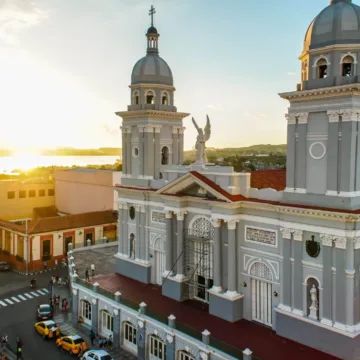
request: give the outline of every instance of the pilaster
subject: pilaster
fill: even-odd
[[[120,344],[121,332],[121,323],[120,310],[118,309],[114,309],[113,318],[113,348],[119,348]]]
[[[184,249],[184,218],[186,214],[186,212],[178,212],[176,213],[177,221],[177,273],[176,278],[180,280],[184,279],[185,278],[184,269],[185,262]]]
[[[309,113],[299,113],[295,115],[297,120],[296,131],[296,149],[295,166],[296,164],[295,173],[295,180],[294,178],[295,185],[294,187],[295,191],[302,192],[306,191],[306,171],[303,170],[306,169],[307,149],[307,124]]]
[[[344,237],[335,237],[335,249],[336,253],[335,257],[336,277],[336,307],[335,322],[334,327],[345,330],[346,318],[346,297],[347,299],[346,291],[345,262],[345,255],[347,244],[347,239]]]
[[[91,304],[92,328],[95,334],[97,334],[99,329],[98,328],[98,317],[99,313],[98,308],[98,298],[92,298],[91,303]]]
[[[144,152],[146,155],[146,160],[144,164],[144,176],[151,177],[153,177],[154,173],[155,148],[155,143],[154,128],[151,126],[145,126],[143,130],[144,132]]]
[[[140,205],[135,205],[135,218],[136,224],[135,243],[135,260],[138,261],[140,260],[141,254],[140,256],[141,248],[141,240],[142,242],[141,235],[140,215]]]
[[[346,265],[345,269],[346,287],[346,323],[348,331],[354,331],[355,319],[355,282],[354,249],[354,243],[355,239],[349,238],[346,245]]]
[[[184,161],[184,133],[185,127],[179,129],[179,150],[178,148],[179,156],[179,164],[182,165]]]
[[[227,221],[228,233],[228,279],[227,290],[226,295],[231,298],[231,297],[235,297],[238,295],[237,290],[236,263],[237,265],[236,258],[236,253],[237,249],[236,242],[236,227],[238,221],[234,220]]]
[[[179,128],[177,127],[173,127],[172,136],[173,143],[172,160],[172,164],[177,165],[179,164]]]
[[[339,144],[341,136],[341,133],[339,133],[339,120],[340,116],[338,111],[328,111],[327,114],[329,119],[328,130],[328,140],[327,142],[329,146],[327,146],[327,194],[329,195],[333,194],[337,195],[339,189],[339,185],[338,181],[340,176],[341,176],[339,166]]]
[[[79,311],[78,306],[79,308],[78,290],[74,288],[72,290],[72,325],[75,327],[77,324],[79,316]]]
[[[214,262],[214,271],[213,269],[214,277],[214,281],[212,289],[212,291],[217,292],[221,292],[223,288],[222,285],[222,259],[221,232],[221,220],[219,219],[212,219],[212,224],[214,228],[214,246],[213,250]]]
[[[131,145],[132,147],[131,140],[131,127],[129,126],[127,127],[126,128],[126,133],[125,137],[126,139],[126,164],[127,174],[132,174],[132,169],[131,165],[132,159],[132,150]]]
[[[168,276],[172,274],[173,260],[173,240],[172,233],[173,235],[172,226],[172,222],[173,212],[169,211],[168,211],[165,216],[166,216],[166,270],[166,274],[164,274],[164,277]]]
[[[144,166],[146,157],[144,149],[144,126],[139,125],[138,127],[139,145],[139,176],[142,177],[144,176]]]
[[[287,122],[288,122],[287,129],[287,155],[286,178],[286,189],[289,191],[294,191],[295,185],[295,172],[296,164],[295,160],[296,156],[296,121],[295,114],[286,114]]]
[[[129,257],[129,244],[128,225],[128,206],[125,202],[123,205],[123,225],[122,232],[123,236],[122,238],[124,255],[127,257]]]
[[[121,254],[123,254],[122,228],[123,228],[123,203],[119,203],[118,208],[118,223],[117,227],[118,231],[117,232],[118,248],[118,252]]]
[[[141,205],[140,208],[140,237],[141,241],[140,252],[140,259],[144,261],[148,262],[148,258],[146,255],[146,249],[147,245],[146,240],[146,211],[145,206]]]
[[[127,149],[127,131],[125,126],[121,126],[120,128],[122,132],[122,170],[123,174],[128,174],[127,169],[127,159],[129,155],[128,156]]]
[[[161,125],[156,125],[155,127],[155,131],[154,135],[155,139],[154,146],[154,173],[153,175],[154,179],[158,179],[160,174],[161,158],[160,138]]]
[[[301,312],[303,308],[302,297],[302,266],[303,244],[303,232],[299,230],[294,230],[293,234],[294,260],[294,265],[293,288],[294,292],[293,295],[293,299],[294,307],[293,311],[297,310]]]
[[[280,244],[281,244],[280,252],[282,256],[282,262],[280,263],[281,277],[280,299],[281,307],[291,311],[291,240],[292,238],[291,229],[285,228],[281,228],[280,230],[282,237]]]
[[[323,300],[320,309],[322,312],[322,316],[320,316],[321,322],[328,324],[332,322],[333,285],[332,262],[333,241],[333,237],[329,235],[325,234],[320,234],[320,238],[322,243],[323,261],[323,271],[322,298]]]

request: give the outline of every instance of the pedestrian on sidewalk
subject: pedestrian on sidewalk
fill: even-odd
[[[108,344],[109,349],[112,350],[113,339],[112,334],[110,334],[107,342]]]
[[[2,338],[1,344],[1,348],[6,348],[7,346],[8,338],[6,333]]]
[[[95,335],[95,334],[92,328],[90,331],[90,335],[89,335],[92,347],[94,345]]]
[[[90,282],[89,271],[90,270],[86,269],[85,276],[87,282]]]
[[[103,347],[103,341],[101,337],[99,335],[98,341],[98,345],[100,349]]]
[[[92,262],[91,267],[92,277],[94,277],[95,273],[95,264],[93,263]]]
[[[56,270],[58,267],[58,261],[59,260],[55,259],[55,264]]]
[[[22,359],[23,359],[22,356],[22,348],[21,347],[17,347],[17,360]]]
[[[46,272],[47,269],[47,265],[48,267],[47,262],[48,261],[44,261],[44,269]]]

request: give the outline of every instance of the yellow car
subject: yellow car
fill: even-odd
[[[88,348],[86,343],[80,336],[76,335],[73,335],[69,336],[64,336],[57,339],[56,343],[57,347],[69,352],[71,354],[78,354],[81,348],[82,348],[83,352],[85,352]]]
[[[35,323],[34,327],[36,331],[46,339],[47,339],[60,336],[60,330],[56,324],[53,320],[46,320],[48,321],[44,321]]]

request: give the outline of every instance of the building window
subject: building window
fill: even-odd
[[[64,240],[64,254],[68,254],[67,253],[69,250],[69,243],[71,243],[72,245],[73,241],[73,237],[71,236],[66,236]]]
[[[50,260],[51,256],[51,240],[43,240],[42,243],[42,259],[43,261],[47,261]]]
[[[136,105],[140,104],[139,103],[139,95],[138,91],[135,91],[133,97],[133,103]]]
[[[134,326],[129,322],[125,322],[124,325],[124,345],[129,348],[135,351],[137,351],[137,330],[135,326]]]
[[[32,198],[36,196],[36,191],[34,190],[29,190],[29,197]]]
[[[129,255],[131,259],[135,259],[135,236],[132,232],[130,235],[130,251]]]
[[[85,300],[81,300],[81,315],[85,322],[90,323],[91,323],[92,317],[92,307],[89,301]]]
[[[132,153],[133,157],[136,157],[134,158],[138,157],[139,153],[139,151],[138,147],[133,147]]]
[[[108,335],[113,332],[113,323],[114,319],[111,315],[107,310],[103,310],[101,313],[101,331],[104,335]]]
[[[353,76],[354,64],[354,59],[352,56],[348,55],[342,61],[342,76],[347,77]]]
[[[151,335],[150,338],[150,358],[152,359],[156,359],[165,360],[166,352],[166,346],[165,344],[161,339],[154,335]]]
[[[39,191],[39,195],[40,197],[44,197],[45,195],[45,190],[44,189],[40,189]]]
[[[319,79],[326,78],[328,74],[328,67],[327,60],[323,58],[322,58],[317,61],[317,76]]]
[[[22,258],[24,258],[24,239],[23,237],[18,235],[17,238],[17,255]]]
[[[163,165],[167,165],[169,162],[169,148],[166,146],[164,146],[161,151],[161,156],[162,154],[161,160],[161,164]]]
[[[165,91],[162,95],[162,105],[168,105],[168,95]]]
[[[154,104],[155,95],[154,94],[152,91],[148,91],[146,94],[146,104]]]
[[[8,199],[14,199],[15,197],[15,192],[13,191],[9,191],[7,194]]]
[[[129,211],[129,216],[131,220],[134,220],[135,216],[135,208],[134,206],[130,206]]]
[[[54,196],[55,194],[55,190],[53,189],[48,189],[48,196]]]
[[[195,360],[195,357],[190,354],[189,352],[185,351],[179,351],[179,353],[178,360]]]
[[[19,191],[19,198],[26,198],[26,191],[22,190],[23,191]]]

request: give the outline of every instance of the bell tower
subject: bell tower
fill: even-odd
[[[286,202],[324,207],[348,209],[360,209],[360,149],[359,132],[360,110],[360,68],[358,64],[358,57],[360,46],[360,7],[347,0],[331,0],[329,5],[311,22],[304,39],[304,48],[299,58],[301,62],[301,81],[295,92],[284,93],[279,95],[290,102],[287,118],[287,182],[283,197]]]
[[[149,14],[151,18],[151,25],[146,33],[147,43],[147,49],[146,56],[140,59],[135,65],[132,72],[130,90],[130,104],[127,111],[115,113],[123,119],[121,128],[122,132],[122,158],[123,168],[122,185],[129,185],[143,187],[151,187],[152,182],[162,178],[161,167],[169,165],[179,165],[183,164],[184,134],[183,119],[189,115],[188,113],[179,113],[174,105],[174,89],[172,72],[168,64],[159,55],[159,39],[160,35],[154,25],[155,9],[152,5]]]

